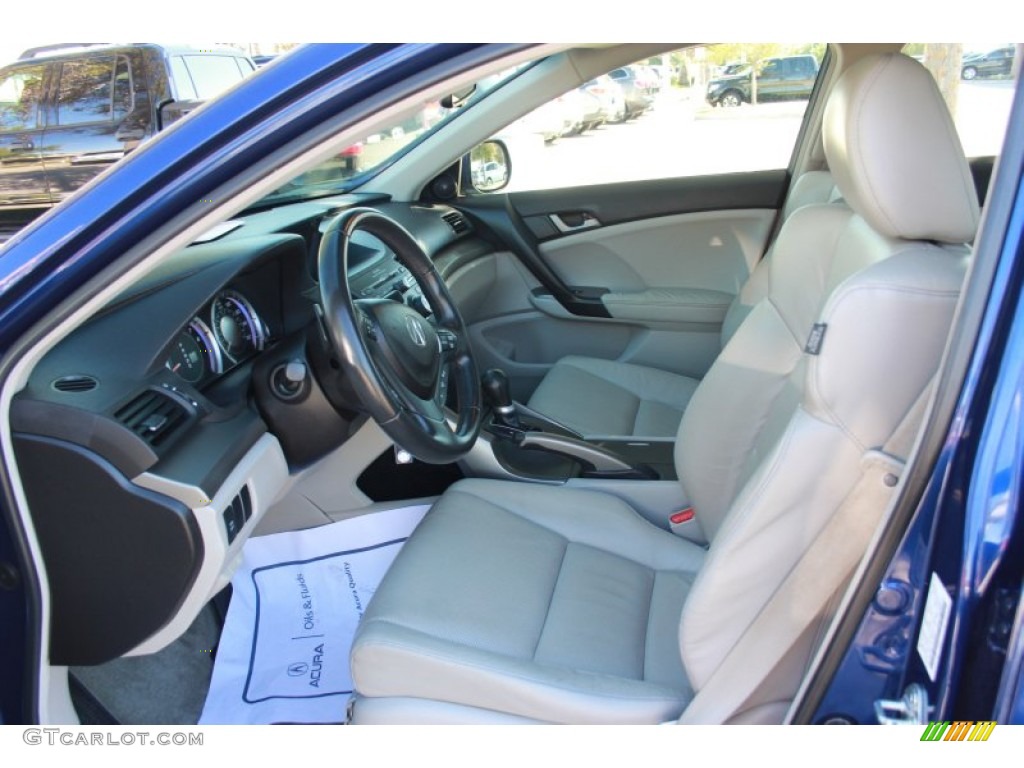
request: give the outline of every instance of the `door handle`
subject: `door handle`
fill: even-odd
[[[70,163],[74,165],[108,163],[112,163],[116,162],[124,157],[126,153],[122,150],[117,151],[94,153],[88,153],[74,156],[70,159]]]
[[[34,149],[34,143],[29,139],[25,139],[23,140],[17,140],[12,142],[9,146],[12,151],[30,151]]]
[[[572,213],[549,214],[549,219],[559,232],[564,233],[574,232],[601,226],[601,222],[597,218],[586,212],[576,212]]]
[[[146,132],[141,128],[130,128],[126,129],[122,128],[117,131],[114,138],[119,141],[138,141],[144,138]]]

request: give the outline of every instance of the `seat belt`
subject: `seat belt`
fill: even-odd
[[[881,450],[870,450],[862,456],[860,477],[844,501],[739,640],[684,711],[678,721],[682,724],[721,724],[727,722],[756,692],[809,626],[818,619],[839,589],[850,579],[863,557],[884,513],[888,508],[905,465],[904,457],[908,455],[923,417],[933,387],[929,383]]]

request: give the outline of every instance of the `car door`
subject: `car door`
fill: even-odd
[[[44,207],[50,205],[50,196],[42,160],[43,130],[42,108],[47,85],[47,66],[43,64],[31,64],[6,69],[0,77],[0,209],[15,207],[23,208]]]
[[[693,86],[664,88],[648,114],[619,125],[611,125],[550,145],[502,133],[512,156],[511,184],[503,195],[466,197],[463,209],[500,244],[502,251],[455,272],[449,279],[465,311],[480,367],[501,367],[509,376],[514,396],[524,403],[545,373],[563,356],[577,354],[649,366],[692,377],[702,377],[721,349],[721,333],[727,310],[767,247],[789,184],[789,167],[808,101],[788,103],[781,114],[763,115],[757,108],[721,109],[705,104],[702,95],[715,70],[707,60],[690,68],[702,73]]]
[[[775,101],[787,98],[787,92],[790,88],[790,61],[785,59],[769,59],[757,70],[756,85],[756,102],[762,102]]]
[[[54,103],[50,110],[43,142],[42,160],[46,170],[54,202],[64,199],[137,146],[146,135],[149,110],[142,105],[136,111],[132,67],[128,56],[121,54],[105,54],[64,61],[57,66]]]

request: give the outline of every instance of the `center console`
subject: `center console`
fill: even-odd
[[[485,399],[490,406],[490,413],[485,417],[478,450],[470,458],[471,463],[486,462],[489,466],[473,468],[490,475],[533,481],[564,482],[574,478],[586,478],[598,480],[676,480],[672,441],[616,439],[586,439],[571,429],[510,400],[507,378],[500,370],[491,369],[484,374],[482,382]]]

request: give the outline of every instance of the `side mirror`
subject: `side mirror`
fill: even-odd
[[[203,101],[199,100],[177,100],[167,99],[159,104],[157,110],[157,127],[160,132],[195,109],[202,105]]]
[[[509,182],[511,174],[511,160],[507,147],[503,141],[496,139],[491,139],[480,144],[470,152],[468,157],[469,175],[472,186],[478,191],[488,193],[503,189]]]
[[[454,109],[462,106],[475,92],[477,88],[475,83],[462,90],[443,96],[440,102],[442,107],[449,109]]]

